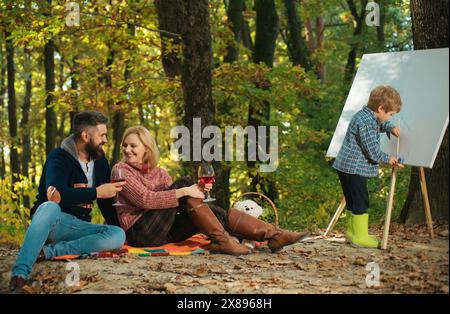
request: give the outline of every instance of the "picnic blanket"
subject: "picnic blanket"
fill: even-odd
[[[126,245],[125,246],[129,253],[133,254],[137,254],[139,256],[159,256],[178,255],[178,256],[194,254],[200,254],[205,252],[205,249],[209,249],[210,242],[205,235],[201,234],[197,234],[181,242],[175,243],[169,243],[161,246],[155,247],[133,247]]]
[[[181,242],[175,243],[169,243],[161,246],[153,247],[133,247],[126,244],[121,248],[117,250],[77,255],[69,255],[59,256],[52,259],[57,261],[64,260],[91,258],[104,258],[119,257],[128,254],[133,254],[144,257],[147,256],[184,256],[194,254],[204,254],[209,248],[210,240],[207,240],[207,236],[203,234],[197,234]],[[256,247],[258,247],[267,244],[267,240],[263,242],[255,242]]]
[[[59,256],[52,259],[55,260],[62,260],[79,259],[91,257],[104,258],[117,257],[122,256],[128,253],[140,256],[167,256],[172,255],[181,256],[195,254],[203,254],[209,247],[210,242],[204,234],[197,234],[181,242],[175,243],[169,243],[161,246],[153,247],[133,247],[126,244],[120,249],[112,251],[96,252],[88,254],[70,255]]]

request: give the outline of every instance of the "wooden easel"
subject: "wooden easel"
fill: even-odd
[[[326,230],[323,236],[326,238],[334,227],[342,213],[345,208],[346,204],[345,197],[343,197],[335,213]]]
[[[396,177],[396,172],[397,168],[395,166],[392,172],[391,181],[388,200],[383,235],[381,246],[381,249],[386,250],[387,246],[391,216],[393,205],[393,199],[395,191]],[[427,188],[424,169],[423,167],[419,167],[420,181],[421,190],[426,220],[427,226],[431,240],[434,238],[434,233],[432,220]]]
[[[393,167],[392,170],[390,186],[387,205],[386,211],[385,222],[383,232],[383,236],[381,244],[381,249],[385,250],[387,248],[387,244],[389,232],[393,202],[395,191],[396,180],[397,172],[398,167]],[[425,173],[423,167],[419,167],[420,181],[421,190],[427,226],[431,240],[434,236],[432,219],[425,176]],[[346,205],[345,198],[343,198],[340,203],[323,236],[325,238],[327,237],[337,222],[342,213]],[[397,141],[397,158],[399,155],[399,138]]]

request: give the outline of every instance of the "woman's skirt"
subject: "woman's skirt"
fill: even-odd
[[[159,246],[167,243],[178,242],[182,241],[200,232],[198,228],[192,222],[187,212],[187,197],[179,198],[179,206],[176,208],[170,208],[158,210],[148,210],[126,233],[127,241],[129,245],[138,247],[151,246]],[[210,203],[208,205],[226,230],[228,225],[227,211],[220,207]],[[190,186],[195,183],[188,177],[183,177],[173,183],[169,189],[178,189],[182,187]]]

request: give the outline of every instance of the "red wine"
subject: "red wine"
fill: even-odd
[[[206,177],[199,177],[199,185],[204,186],[207,184],[214,183],[215,181],[215,177],[213,176],[208,176]]]
[[[123,182],[127,181],[124,179],[111,179],[111,183]]]

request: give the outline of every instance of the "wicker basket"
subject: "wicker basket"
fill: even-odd
[[[273,210],[275,218],[274,224],[277,228],[279,225],[278,210],[276,206],[272,200],[266,196],[262,194],[255,192],[248,192],[243,194],[242,194],[240,198],[234,201],[232,206],[233,208],[238,201],[242,201],[246,199],[250,199],[254,201],[259,204],[262,208],[261,203],[261,198],[269,203]],[[260,200],[258,201],[255,200],[258,196]]]

